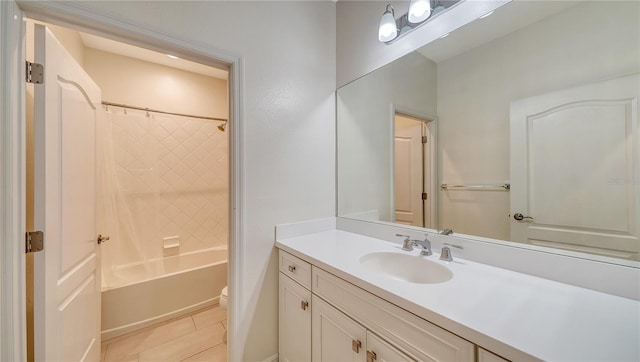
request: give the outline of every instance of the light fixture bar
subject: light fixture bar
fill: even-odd
[[[379,41],[390,45],[403,36],[429,21],[445,10],[463,1],[460,0],[411,0],[408,12],[397,19],[394,18],[394,10],[390,3],[387,7],[380,20],[378,39]]]

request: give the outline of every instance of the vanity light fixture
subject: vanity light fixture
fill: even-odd
[[[398,29],[394,15],[394,10],[392,6],[388,4],[385,11],[382,16],[380,21],[378,39],[382,42],[388,42],[394,40],[398,35]]]
[[[389,3],[380,20],[378,35],[379,41],[389,44],[405,34],[427,22],[436,15],[456,4],[462,2],[461,0],[411,0],[409,6],[409,11],[397,19],[395,18],[394,9]]]

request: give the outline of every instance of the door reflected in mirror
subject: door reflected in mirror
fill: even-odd
[[[434,120],[401,114],[395,111],[394,118],[394,218],[393,222],[408,225],[431,228],[435,227],[435,221],[436,203],[429,197],[429,188],[438,181],[433,179],[435,173],[432,169],[436,155],[430,150],[430,144],[435,142],[435,137],[427,125]]]
[[[578,255],[636,265],[640,257],[640,126],[638,112],[640,57],[640,3],[635,1],[513,1],[497,9],[490,17],[479,19],[337,90],[338,216],[370,221],[422,226],[431,229],[453,229],[454,233],[552,248]],[[420,151],[411,142],[418,129],[434,140]],[[409,115],[410,121],[396,121],[396,114]],[[422,165],[415,165],[414,153],[423,157]],[[416,174],[423,176],[421,193]],[[407,135],[413,120],[415,134]],[[422,193],[428,200],[422,204]]]

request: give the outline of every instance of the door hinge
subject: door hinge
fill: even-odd
[[[421,140],[422,144],[426,144],[428,139],[427,136],[422,136]]]
[[[26,232],[25,239],[25,252],[28,253],[38,252],[43,250],[44,244],[43,246],[44,240],[44,233],[41,231],[34,231],[30,232]]]
[[[44,68],[42,64],[34,63],[26,61],[26,82],[36,84],[42,84],[44,80]]]
[[[423,192],[422,195],[422,200],[427,200],[428,198],[428,193]]]

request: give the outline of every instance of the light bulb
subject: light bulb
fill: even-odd
[[[387,42],[392,40],[396,38],[398,34],[398,30],[394,16],[394,12],[392,6],[388,5],[386,10],[382,16],[380,21],[379,30],[379,35],[378,39],[382,42]]]
[[[419,23],[425,21],[429,17],[431,13],[430,0],[411,0],[408,15],[408,21],[414,24]]]

